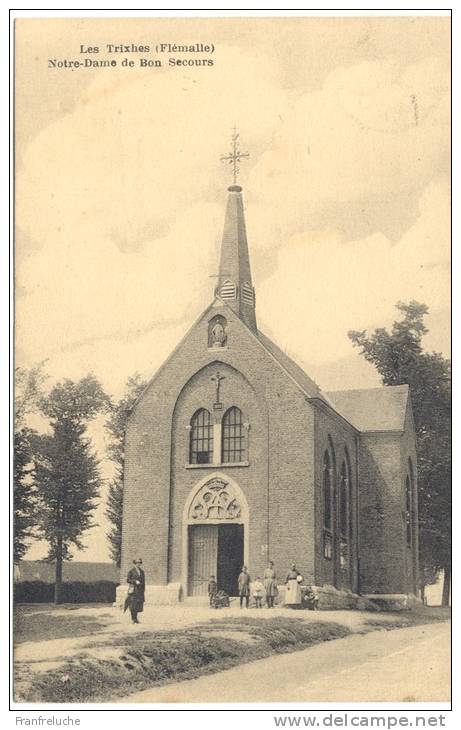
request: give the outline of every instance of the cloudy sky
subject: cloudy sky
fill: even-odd
[[[231,129],[237,123],[249,160],[241,164],[259,326],[302,365],[324,390],[379,384],[375,372],[353,351],[346,331],[392,324],[396,301],[416,299],[429,305],[427,348],[449,353],[450,260],[449,119],[449,18],[386,18],[321,18],[217,20],[17,20],[16,120],[16,350],[18,363],[27,367],[45,359],[51,382],[62,377],[77,378],[92,370],[112,395],[119,395],[128,376],[136,371],[150,377],[210,300],[217,267],[229,171],[218,158],[229,150]],[[186,58],[176,53],[162,55],[163,69],[137,68],[138,57],[155,58],[156,54],[132,54],[136,68],[48,69],[48,59],[81,59],[80,44],[103,47],[106,43],[154,45],[161,43],[214,43],[213,67],[168,67],[168,57]],[[90,539],[90,549],[81,559],[106,558]],[[187,58],[210,58],[200,52]]]

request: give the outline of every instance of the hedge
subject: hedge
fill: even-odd
[[[61,603],[113,603],[116,599],[116,588],[118,584],[114,582],[101,580],[93,582],[63,582],[61,593]],[[54,583],[46,583],[42,581],[25,581],[14,585],[14,601],[17,603],[50,603],[54,601]]]

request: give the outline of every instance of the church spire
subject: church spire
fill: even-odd
[[[224,161],[229,161],[233,168],[233,184],[228,189],[228,198],[225,216],[218,281],[216,293],[252,330],[257,331],[255,308],[255,296],[252,282],[242,195],[242,188],[236,184],[239,171],[238,163],[241,159],[250,157],[248,153],[242,153],[238,147],[238,141],[239,135],[234,127],[232,139],[233,147],[232,152],[228,155],[220,157]]]

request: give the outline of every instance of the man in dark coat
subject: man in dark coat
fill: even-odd
[[[251,578],[247,570],[247,566],[243,566],[240,574],[238,578],[238,586],[240,601],[240,608],[242,608],[244,598],[247,609],[249,605],[250,589]]]
[[[127,582],[129,587],[127,599],[125,605],[125,609],[129,606],[132,620],[132,623],[139,624],[138,613],[142,612],[145,598],[145,575],[142,567],[142,559],[138,558],[133,561],[134,566],[128,571]]]

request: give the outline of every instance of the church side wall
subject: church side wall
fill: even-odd
[[[402,474],[402,435],[398,433],[365,433],[360,436],[360,585],[361,593],[370,594],[380,593],[387,594],[401,594],[406,592],[405,559],[405,541],[404,522],[402,512],[402,488],[405,478]]]
[[[355,592],[358,588],[357,541],[357,478],[356,457],[357,451],[355,430],[343,421],[322,408],[317,407],[316,412],[315,439],[315,560],[315,584],[320,585],[333,585],[338,588],[349,588]],[[349,489],[349,563],[347,569],[341,569],[339,558],[339,495],[340,473],[342,462],[348,457],[351,481]],[[332,447],[334,452],[332,488],[334,485],[333,510],[333,531],[334,539],[332,560],[325,558],[323,541],[324,511],[323,491],[324,459],[325,451]]]

